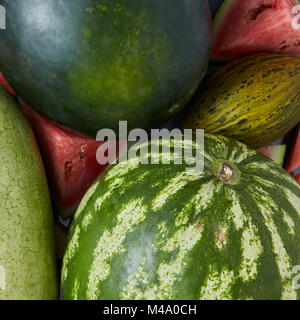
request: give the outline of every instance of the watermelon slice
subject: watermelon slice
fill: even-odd
[[[11,87],[3,76],[1,72],[0,73],[0,85],[4,87],[11,95],[16,96],[16,93],[15,92]]]
[[[271,145],[258,149],[259,152],[265,155],[270,158],[281,166],[283,166],[286,150],[286,145]]]
[[[293,55],[300,56],[300,10],[299,1],[295,0],[225,0],[215,16],[214,23],[214,29],[212,53],[213,60],[230,60],[252,54],[264,52],[273,52],[288,53]]]
[[[286,166],[286,170],[291,173],[300,168],[300,127],[299,125],[297,136],[296,134],[296,139],[292,149],[292,151],[289,156]]]
[[[87,190],[94,181],[105,169],[108,165],[101,165],[97,162],[96,155],[97,148],[105,142],[100,142],[93,139],[74,132],[66,128],[60,127],[39,114],[22,101],[21,104],[33,128],[39,145],[46,169],[52,196],[61,216],[64,220],[72,217],[75,210],[78,204]],[[121,146],[126,148],[126,143]]]
[[[300,184],[300,173],[299,173],[294,176],[297,182]]]

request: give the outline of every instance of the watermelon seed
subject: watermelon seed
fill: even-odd
[[[266,5],[264,4],[259,7],[255,9],[249,11],[248,16],[250,16],[250,20],[251,18],[254,22],[258,17],[258,16],[266,10],[268,9],[272,9],[276,8],[277,2],[276,0],[275,3],[275,4]]]
[[[290,45],[286,45],[282,47],[281,46],[280,51],[282,51],[290,47]]]
[[[69,160],[65,162],[65,174],[69,173],[70,172],[71,172],[73,165],[71,160]]]
[[[80,159],[84,159],[86,155],[86,152],[81,146],[80,150],[80,154],[79,152]]]

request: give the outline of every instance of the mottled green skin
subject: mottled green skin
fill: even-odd
[[[207,68],[211,43],[211,18],[206,0],[166,0],[162,1],[150,0],[86,0],[78,1],[34,0],[18,1],[0,0],[0,4],[6,8],[7,16],[7,30],[0,30],[0,69],[8,81],[23,99],[43,114],[55,121],[93,136],[102,128],[110,128],[118,130],[118,120],[127,120],[130,128],[141,127],[147,129],[159,126],[175,114],[185,105],[197,88]]]
[[[220,136],[206,135],[205,140],[205,167],[203,173],[187,174],[185,165],[142,165],[135,159],[112,166],[94,184],[81,202],[72,225],[63,262],[62,275],[62,299],[298,299],[300,294],[292,288],[292,267],[300,264],[300,188],[288,174],[271,160],[240,143]],[[215,163],[219,163],[221,158],[231,164],[240,172],[232,183],[223,183],[214,173]]]
[[[238,140],[255,149],[263,147],[272,143],[287,133],[299,123],[300,119],[300,58],[285,54],[267,53],[253,55],[235,60],[221,68],[207,80],[194,97],[190,105],[191,109],[184,123],[184,128],[203,129],[208,133],[219,134]]]
[[[0,200],[0,300],[31,299],[58,299],[58,293],[56,271],[56,263],[54,247],[54,232],[53,219],[49,194],[42,161],[31,129],[15,100],[0,86]]]

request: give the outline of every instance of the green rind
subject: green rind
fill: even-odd
[[[277,299],[298,299],[300,294],[292,286],[292,267],[300,264],[300,188],[288,174],[271,160],[240,143],[220,136],[205,135],[205,172],[186,173],[187,165],[142,165],[137,158],[112,166],[93,185],[82,201],[72,225],[62,267],[62,299]],[[224,184],[213,174],[214,161],[223,159],[235,165],[240,171],[240,181],[236,184]],[[166,159],[166,154],[159,159]]]
[[[273,145],[275,146],[271,146],[272,158],[272,159],[282,167],[284,162],[287,146],[285,145]]]
[[[225,19],[226,16],[228,11],[229,11],[232,4],[235,0],[226,0],[224,1],[223,1],[214,18],[213,19],[213,39],[215,39],[216,35],[218,32],[220,27]],[[215,56],[211,56],[211,60],[214,62],[218,63],[222,63],[230,61],[230,59],[228,59],[221,57]]]
[[[286,151],[286,145],[271,145],[264,148],[259,149],[258,151],[267,156],[278,164],[282,167],[284,162]],[[264,153],[265,152],[267,153]]]
[[[1,155],[0,164],[0,285],[0,300],[27,300],[58,299],[58,293],[56,270],[56,263],[54,247],[54,232],[53,219],[49,194],[43,164],[31,129],[15,100],[0,86],[0,151]]]

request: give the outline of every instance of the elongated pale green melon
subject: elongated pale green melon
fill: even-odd
[[[290,175],[268,158],[238,142],[220,136],[208,135],[205,138],[204,171],[188,171],[184,160],[183,165],[141,164],[138,156],[110,167],[107,172],[99,178],[84,197],[76,214],[69,236],[67,249],[64,256],[62,272],[62,298],[67,299],[292,299],[299,299],[299,293],[293,285],[294,267],[300,264],[300,188]],[[169,154],[161,154],[161,158],[166,159]],[[173,144],[178,145],[180,141],[174,139]],[[158,159],[159,154],[151,154]]]
[[[56,299],[58,295],[56,273],[56,264],[54,248],[54,237],[53,220],[48,188],[40,155],[31,129],[15,100],[0,86],[0,300],[29,299]]]

